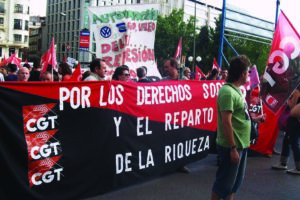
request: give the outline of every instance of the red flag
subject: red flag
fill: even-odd
[[[0,66],[5,66],[7,64],[7,60],[5,56],[5,53],[2,59],[2,63],[1,61]]]
[[[293,26],[282,11],[279,16],[275,31],[271,49],[266,68],[264,75],[264,80],[261,90],[262,99],[267,107],[273,112],[277,113],[288,98],[294,89],[297,87],[300,80],[300,74],[298,71],[299,55],[299,51],[300,39],[299,35]]]
[[[205,75],[200,68],[196,65],[196,69],[195,80],[199,80],[203,77],[205,77]]]
[[[16,57],[17,53],[16,51],[15,53],[10,56],[6,61],[6,63],[13,63],[17,65],[19,69],[21,66],[21,59]]]
[[[216,68],[219,72],[220,70],[220,68],[215,58],[214,57],[212,69]]]
[[[78,64],[70,79],[67,81],[81,81],[82,78],[81,69],[80,63],[78,63]]]
[[[54,41],[54,39],[53,37],[49,48],[47,52],[42,56],[41,60],[41,64],[43,67],[42,71],[41,72],[41,76],[47,69],[49,63],[52,67],[52,69],[56,69],[54,70],[58,71],[57,66],[56,53]]]
[[[182,37],[180,37],[180,38],[176,52],[174,57],[180,65],[181,62],[181,58],[182,50]]]

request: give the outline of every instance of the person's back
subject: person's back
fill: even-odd
[[[138,80],[137,82],[143,83],[147,83],[152,82],[151,80],[146,77],[146,71],[144,67],[139,67],[139,69],[138,67],[136,71],[137,73]]]
[[[28,80],[29,81],[40,81],[41,66],[40,65],[39,60],[35,60],[33,66],[32,70],[30,72],[30,76]]]
[[[8,68],[9,72],[7,76],[5,76],[5,81],[17,81],[18,79],[17,73],[17,69],[18,69],[16,64],[9,63],[8,66]]]

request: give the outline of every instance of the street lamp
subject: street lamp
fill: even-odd
[[[193,67],[192,65],[193,69],[193,73],[196,74],[196,70],[195,61],[197,62],[201,62],[202,58],[199,56],[198,55],[194,61],[194,57],[193,56],[189,56],[188,59],[189,62],[193,63]]]
[[[193,60],[193,56],[189,56],[188,59],[189,62],[193,62],[194,58]],[[199,62],[203,59],[199,56],[197,56],[196,59],[197,62]]]

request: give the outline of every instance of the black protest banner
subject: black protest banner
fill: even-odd
[[[104,82],[26,83],[10,83],[6,82],[0,84],[0,145],[1,175],[0,199],[79,199],[107,192],[122,187],[157,177],[174,171],[184,165],[206,157],[208,153],[211,137],[216,129],[216,122],[217,118],[216,105],[217,92],[222,85],[220,81],[170,81],[144,84],[102,81]],[[10,192],[12,187],[15,192]]]

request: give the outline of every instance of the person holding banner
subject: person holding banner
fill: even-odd
[[[185,67],[184,70],[183,75],[184,73],[183,79],[186,80],[190,80],[191,78],[191,70],[187,67]]]
[[[17,75],[18,77],[18,81],[20,81],[27,82],[29,78],[30,74],[29,69],[26,67],[21,67],[18,71]]]
[[[242,55],[236,57],[231,60],[228,72],[227,82],[224,85],[220,90],[218,94],[217,104],[218,116],[218,125],[216,142],[219,155],[219,167],[216,173],[216,177],[212,189],[211,198],[212,200],[225,199],[233,199],[233,194],[238,191],[243,181],[245,172],[247,155],[247,151],[250,144],[250,139],[251,122],[246,103],[239,87],[245,84],[248,78],[249,68],[251,64],[249,59],[246,56]]]
[[[218,80],[218,77],[219,73],[218,69],[214,68],[213,68],[210,75],[208,76],[206,80]]]
[[[112,77],[112,80],[123,81],[128,82],[132,79],[130,79],[129,68],[127,65],[122,65],[116,68]]]
[[[228,75],[228,70],[226,69],[222,69],[221,74],[221,80],[226,80]]]
[[[107,65],[103,59],[97,58],[91,62],[89,67],[90,67],[91,74],[83,80],[86,81],[97,81],[106,80]]]
[[[146,72],[146,68],[147,67],[143,66],[141,67],[140,67],[136,69],[136,73],[138,78],[138,81],[136,82],[147,83],[152,82],[151,80],[146,77],[147,71]]]
[[[17,81],[18,79],[17,72],[18,68],[16,64],[10,63],[9,63],[7,67],[8,69],[8,74],[9,75],[5,76],[5,81]]]
[[[176,59],[172,58],[169,58],[164,61],[164,73],[168,76],[163,77],[161,80],[161,81],[176,80],[180,80],[180,78],[178,70],[178,64]],[[185,173],[189,173],[191,171],[185,166],[183,166],[179,168],[178,171]]]
[[[68,63],[60,63],[59,65],[58,72],[62,77],[61,76],[61,81],[67,81],[71,78],[72,74],[72,72],[71,68]]]
[[[179,80],[180,78],[178,71],[178,65],[177,61],[173,58],[169,58],[165,60],[164,65],[164,73],[167,75],[161,79],[163,80],[161,81],[172,80]]]
[[[52,75],[50,71],[44,71],[41,76],[41,81],[44,82],[53,82],[53,80]]]

